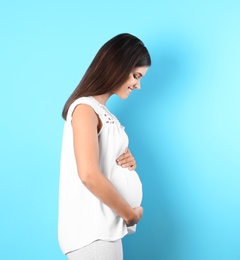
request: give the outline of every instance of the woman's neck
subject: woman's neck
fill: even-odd
[[[108,93],[104,94],[98,95],[93,96],[99,103],[105,106],[106,106],[106,103],[109,98],[112,94]]]

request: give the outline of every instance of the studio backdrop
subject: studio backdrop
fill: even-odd
[[[59,248],[57,234],[59,168],[63,122],[61,114],[64,103],[78,83],[98,50],[107,40],[120,33],[127,32],[139,37],[148,48],[152,58],[152,65],[142,82],[141,91],[133,91],[128,100],[123,101],[116,97],[110,99],[108,106],[125,127],[130,139],[130,148],[137,161],[137,170],[142,181],[144,194],[143,202],[144,216],[137,228],[137,233],[123,238],[125,260],[240,260],[240,254],[240,140],[239,136],[240,130],[240,79],[239,75],[240,47],[240,2],[231,0],[189,1],[155,1],[95,1],[45,1],[14,0],[1,3],[0,12],[1,31],[0,52],[1,123],[0,132],[0,259],[49,260],[66,259]]]

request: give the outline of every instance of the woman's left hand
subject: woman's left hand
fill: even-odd
[[[133,156],[128,148],[126,148],[125,152],[119,157],[118,157],[116,161],[118,165],[119,165],[124,168],[128,168],[130,170],[135,170],[137,166],[136,167],[136,162]]]

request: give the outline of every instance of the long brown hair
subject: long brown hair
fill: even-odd
[[[66,120],[67,113],[70,106],[75,100],[81,97],[86,96],[100,95],[108,92],[113,91],[123,84],[127,79],[133,68],[138,67],[147,66],[151,66],[151,59],[148,51],[141,40],[130,34],[124,33],[116,36],[111,39],[102,46],[96,55],[83,77],[78,85],[66,102],[62,112],[62,117]]]

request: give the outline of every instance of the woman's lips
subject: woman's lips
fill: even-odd
[[[128,87],[129,92],[131,93],[133,89],[130,87]]]

